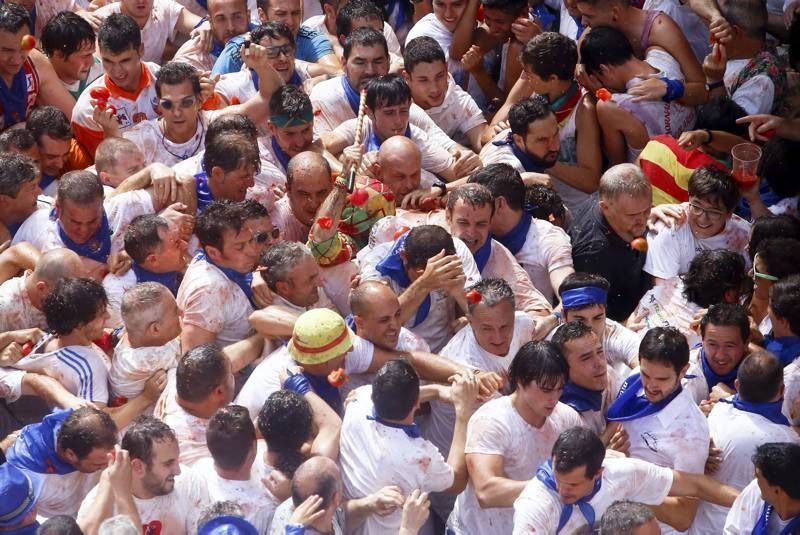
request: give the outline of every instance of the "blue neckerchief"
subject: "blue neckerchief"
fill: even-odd
[[[215,58],[217,58],[221,55],[223,51],[225,46],[223,43],[219,43],[218,41],[214,40],[212,44],[212,48],[209,52],[209,54]]]
[[[409,438],[421,438],[421,433],[415,421],[411,424],[400,424],[386,421],[377,415],[374,407],[371,415],[367,415],[367,419],[390,428],[401,429]]]
[[[40,189],[44,190],[45,189],[54,182],[57,178],[56,176],[47,175],[43,173],[42,174],[39,183],[39,185]]]
[[[381,145],[383,141],[379,140],[373,123],[373,127],[367,140],[366,152],[370,152],[379,150]],[[404,133],[404,137],[410,138],[411,136],[410,125],[408,125]]]
[[[174,271],[173,272],[159,273],[153,272],[146,269],[134,261],[132,264],[132,268],[137,280],[137,283],[148,282],[154,282],[162,284],[169,289],[174,296],[177,294],[178,285],[177,282],[177,278],[178,272]]]
[[[31,24],[31,35],[35,35],[36,31],[37,13],[36,6],[34,5],[33,9],[30,11],[29,16]]]
[[[474,253],[473,252],[473,257],[477,265],[479,272],[482,273],[491,255],[492,249],[492,237],[488,236],[484,244]]]
[[[61,224],[60,220],[56,220],[57,231],[64,246],[78,254],[79,256],[89,258],[98,262],[106,264],[111,251],[111,233],[107,216],[103,209],[102,221],[100,226],[96,232],[86,243],[80,244],[76,243],[65,233]],[[51,210],[50,217],[56,217],[55,208]]]
[[[303,81],[300,77],[296,69],[294,69],[292,75],[289,80],[288,79],[287,85],[291,85],[293,86],[300,87],[303,85]]]
[[[357,117],[359,109],[360,101],[360,94],[353,89],[350,85],[348,79],[346,75],[342,75],[340,79],[346,98],[351,109]]]
[[[735,390],[735,380],[737,377],[739,365],[738,365],[729,373],[725,375],[720,375],[713,371],[708,362],[707,357],[703,348],[700,349],[700,359],[703,372],[709,391],[718,383],[722,383],[730,388]]]
[[[388,256],[381,260],[376,266],[376,270],[382,275],[390,278],[403,289],[408,288],[411,284],[399,253],[403,250],[404,244],[408,234],[406,233],[395,242]],[[413,327],[415,327],[424,321],[427,317],[430,310],[431,302],[430,294],[424,300],[418,309],[415,316]]]
[[[581,498],[574,504],[562,504],[562,508],[556,533],[557,535],[567,523],[572,515],[574,506],[577,505],[580,511],[584,517],[589,527],[593,529],[595,522],[595,512],[589,501],[600,491],[602,483],[602,478],[598,477],[590,494]],[[539,466],[536,473],[536,478],[552,491],[557,493],[558,492],[552,466],[552,460],[548,460]]]
[[[57,474],[62,475],[74,472],[75,468],[59,458],[56,452],[57,435],[66,418],[73,413],[72,409],[56,410],[43,418],[41,422],[26,426],[22,429],[18,438],[6,454],[8,462],[13,465],[30,471],[42,474]]]
[[[216,267],[231,281],[235,283],[243,292],[252,304],[253,291],[251,287],[253,276],[252,272],[242,273],[230,268],[223,267],[216,264],[208,258],[203,249],[197,253],[196,259],[203,260]]]
[[[200,7],[207,11],[207,0],[195,0]]]
[[[743,400],[737,394],[728,399],[720,399],[720,401],[731,404],[737,409],[746,412],[758,414],[776,424],[790,426],[790,422],[782,413],[783,398],[775,402],[755,403]]]
[[[778,357],[784,367],[790,364],[796,358],[800,356],[800,336],[795,336],[775,337],[771,335],[765,339],[766,344],[765,349]]]
[[[542,22],[542,31],[549,31],[555,21],[556,17],[547,9],[543,3],[538,5],[530,10],[531,14],[536,17]]]
[[[26,72],[24,66],[13,76],[11,88],[9,88],[4,80],[0,77],[0,101],[2,102],[4,118],[4,127],[7,128],[15,124],[26,120],[27,110],[27,97],[28,89]]]
[[[515,256],[522,248],[526,241],[528,232],[532,222],[532,218],[530,215],[523,213],[519,222],[506,234],[502,236],[494,235],[493,237],[506,247]]]
[[[346,324],[353,332],[357,334],[357,327],[352,314],[353,313],[349,314],[345,317],[345,322]]]
[[[584,388],[569,382],[564,385],[560,401],[565,404],[571,407],[580,413],[590,411],[601,411],[603,391],[595,391]]]
[[[208,184],[208,177],[204,171],[194,176],[196,185],[197,209],[198,215],[207,208],[209,204],[215,200]]]
[[[279,145],[275,136],[272,136],[270,141],[273,152],[282,166],[284,170],[288,169],[288,165],[291,158]]]
[[[13,224],[6,224],[6,227],[9,232],[11,237],[13,238],[21,226],[24,221],[20,221],[20,222]]]
[[[259,89],[259,77],[255,70],[251,69],[249,70],[252,82],[257,92]]]
[[[575,22],[577,26],[576,42],[580,38],[585,29],[585,27],[582,23],[582,18],[580,17],[572,17]]]
[[[682,392],[682,386],[679,384],[675,391],[665,398],[656,403],[652,403],[647,399],[645,395],[637,395],[642,385],[640,374],[633,374],[626,379],[623,383],[617,398],[607,410],[606,418],[611,421],[626,421],[638,419],[659,412],[664,408]]]
[[[321,398],[339,415],[343,415],[343,406],[340,390],[330,384],[326,376],[312,374],[304,371],[303,374],[308,380],[316,394]]]
[[[407,20],[406,10],[402,4],[404,3],[399,0],[387,0],[385,4],[385,8],[388,20],[389,20],[392,27],[399,30],[406,24]]]
[[[507,138],[504,140],[492,141],[493,145],[498,146],[506,145],[510,147],[514,155],[522,165],[526,172],[532,172],[543,173],[548,169],[533,161],[529,155],[517,147],[513,140],[513,133],[509,131]]]
[[[773,513],[774,507],[765,502],[764,503],[760,515],[750,535],[767,535],[768,531],[769,516]],[[793,518],[781,531],[779,535],[796,535],[800,529],[800,515]]]

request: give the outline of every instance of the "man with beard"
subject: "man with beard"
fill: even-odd
[[[127,430],[122,440],[122,449],[115,450],[114,459],[101,477],[101,481],[85,498],[78,513],[78,523],[85,532],[93,534],[104,520],[116,514],[131,514],[142,523],[143,533],[161,533],[173,535],[184,535],[196,533],[196,523],[201,510],[209,501],[206,489],[201,480],[188,469],[182,469],[179,464],[179,445],[173,430],[163,422],[148,416],[142,416]]]

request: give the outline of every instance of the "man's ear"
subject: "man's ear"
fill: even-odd
[[[204,249],[209,259],[213,262],[217,262],[222,259],[223,254],[220,250],[215,247],[211,246],[206,246]]]
[[[262,25],[263,24],[267,22],[267,16],[264,11],[261,7],[258,7],[257,10],[259,19]]]
[[[147,468],[145,463],[140,459],[135,458],[131,458],[130,461],[132,473],[140,476],[146,473]]]
[[[682,380],[688,371],[689,368],[691,363],[687,362],[682,368],[678,374],[679,380]]]
[[[221,167],[217,166],[213,166],[210,173],[209,177],[216,181],[220,181],[224,180],[225,170]]]
[[[277,294],[281,295],[285,295],[288,293],[289,289],[289,284],[285,281],[276,281],[275,284],[275,288]]]
[[[380,180],[380,179],[382,175],[382,168],[379,162],[376,159],[370,166],[371,172],[372,170],[373,175],[376,179]]]
[[[79,461],[79,457],[78,456],[72,449],[68,448],[63,451],[63,455],[69,463],[74,465],[75,464]]]
[[[410,75],[406,69],[403,69],[401,74],[402,74],[403,79],[408,83],[410,83],[411,79],[411,77]]]

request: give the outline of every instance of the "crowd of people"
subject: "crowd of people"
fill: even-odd
[[[800,0],[4,0],[0,13],[0,533],[57,535],[396,535],[654,535],[800,535],[800,26]]]

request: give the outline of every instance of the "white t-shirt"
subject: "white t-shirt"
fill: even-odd
[[[125,292],[137,285],[137,280],[136,275],[132,268],[120,275],[109,272],[103,279],[102,284],[108,300],[107,310],[109,317],[106,321],[106,326],[113,329],[123,326],[123,321],[121,315],[121,303]]]
[[[430,117],[449,137],[465,145],[469,145],[465,134],[474,128],[486,125],[486,120],[481,110],[471,95],[462,89],[454,80],[448,73],[448,85],[445,97],[441,105],[424,110]]]
[[[248,320],[254,309],[247,297],[238,285],[227,278],[221,270],[209,262],[195,258],[187,269],[177,295],[177,303],[183,315],[182,320],[184,324],[191,324],[216,334],[218,343],[224,346],[240,341],[251,335],[253,331]]]
[[[0,399],[10,402],[16,401],[22,394],[22,385],[23,379],[26,373],[25,371],[8,368],[0,368]]]
[[[621,377],[626,377],[630,374],[630,370],[638,366],[638,353],[641,340],[639,335],[616,321],[606,318],[606,322],[603,341],[603,350],[609,363]]]
[[[250,69],[244,68],[240,71],[222,75],[219,81],[215,86],[214,91],[220,94],[227,100],[229,105],[240,104],[246,102],[257,94],[258,90],[255,86]],[[313,64],[295,58],[294,65],[294,71],[298,76],[302,83],[311,78],[308,67]]]
[[[793,425],[800,425],[800,359],[796,359],[784,368],[784,396],[783,413]]]
[[[596,524],[608,507],[615,501],[627,499],[650,505],[660,505],[668,495],[673,482],[673,470],[632,458],[606,458],[604,462],[600,490],[589,502],[595,511]],[[514,503],[514,535],[555,534],[563,505],[558,495],[534,477],[527,485],[521,495]],[[578,529],[587,525],[585,520],[578,507],[574,506],[569,520],[559,533],[570,534],[577,533]]]
[[[252,418],[255,418],[271,394],[281,389],[280,372],[294,366],[298,365],[290,355],[286,346],[281,346],[271,354],[255,368],[247,380],[236,398],[235,403],[248,409]],[[363,373],[367,371],[372,362],[375,345],[357,336],[353,339],[353,347],[346,355],[344,368],[347,375]]]
[[[146,165],[156,162],[162,163],[168,166],[172,166],[194,155],[204,149],[205,136],[209,123],[221,113],[214,111],[207,111],[201,110],[198,116],[197,125],[194,135],[185,142],[177,143],[166,138],[159,119],[150,119],[139,123],[123,133],[123,137],[131,141],[137,145],[144,155],[144,161]]]
[[[43,329],[46,327],[46,320],[43,312],[34,307],[26,290],[25,283],[28,277],[33,277],[32,272],[26,271],[24,275],[7,280],[0,285],[0,332],[5,332],[36,327]]]
[[[273,514],[278,503],[260,480],[259,473],[255,463],[251,469],[250,480],[236,480],[224,479],[215,471],[213,458],[200,459],[192,468],[202,480],[208,491],[211,503],[222,501],[233,501],[241,507],[245,519],[255,526],[260,534],[267,533]]]
[[[533,427],[524,420],[513,406],[510,395],[486,402],[469,420],[465,450],[465,454],[481,454],[499,456],[503,458],[503,471],[506,477],[513,480],[522,481],[533,478],[540,464],[550,458],[552,447],[561,432],[581,424],[581,420],[573,409],[561,403],[557,404],[555,409],[540,428]],[[479,504],[472,479],[466,488],[458,497],[453,511],[448,520],[448,527],[459,535],[498,533],[509,533],[513,530],[514,508],[496,507],[484,509]]]
[[[641,318],[645,326],[641,333],[658,326],[671,326],[679,329],[686,338],[690,349],[702,341],[700,334],[691,328],[691,323],[695,315],[701,308],[694,303],[689,302],[683,294],[684,285],[680,277],[674,277],[664,282],[656,285],[644,294],[632,316],[636,318]]]
[[[175,40],[177,23],[184,8],[178,3],[172,0],[154,0],[150,17],[141,30],[141,35],[144,51],[141,60],[161,64],[166,42]],[[107,4],[95,11],[96,16],[104,21],[109,15],[121,12],[121,2]]]
[[[800,443],[800,436],[789,426],[776,424],[760,415],[736,409],[731,403],[719,402],[714,407],[708,417],[710,433],[716,447],[722,450],[722,462],[718,470],[711,475],[715,480],[741,490],[752,481],[755,468],[751,459],[757,447],[768,442],[787,442]],[[692,535],[702,535],[713,532],[724,524],[729,509],[724,507],[701,501],[692,528],[688,531]]]
[[[489,258],[481,274],[482,278],[496,278],[504,280],[508,283],[514,294],[516,311],[551,311],[552,307],[548,299],[535,287],[528,274],[517,261],[508,249],[495,239],[490,238],[493,242]]]
[[[771,113],[774,105],[775,88],[771,79],[766,74],[758,74],[748,79],[730,96],[733,101],[741,106],[748,115],[757,114],[766,114]],[[746,67],[750,59],[732,59],[727,62],[723,79],[728,93],[736,80],[740,71]]]
[[[46,517],[61,515],[75,516],[81,506],[84,499],[96,485],[103,471],[99,470],[90,474],[77,471],[62,475],[56,474],[40,474],[43,480],[41,494],[37,502],[38,509],[37,514]]]
[[[750,224],[745,220],[734,214],[728,219],[721,233],[709,238],[701,239],[696,238],[692,232],[688,221],[681,223],[675,223],[671,229],[667,227],[662,223],[657,223],[657,233],[647,233],[648,248],[643,270],[654,276],[663,279],[669,279],[686,273],[693,258],[702,250],[726,249],[741,254],[745,259],[745,263],[750,264],[746,249],[749,240]],[[679,205],[688,210],[688,204]]]
[[[287,194],[275,203],[274,208],[270,214],[273,225],[281,230],[283,237],[286,241],[296,241],[302,243],[307,243],[310,227],[300,222],[294,214]]]
[[[124,396],[131,400],[142,393],[145,383],[153,373],[160,369],[168,370],[176,368],[181,355],[180,348],[180,338],[178,337],[162,346],[154,346],[131,348],[127,338],[123,339],[115,348],[109,375],[109,385],[113,396]]]
[[[662,466],[690,473],[703,474],[707,458],[710,438],[708,423],[704,415],[698,408],[689,392],[683,391],[659,412],[641,418],[621,422],[628,435],[630,443],[629,456]],[[660,523],[663,534],[680,533],[664,523]]]
[[[156,404],[153,415],[168,425],[174,432],[180,448],[180,455],[179,460],[182,465],[191,467],[201,459],[211,457],[206,440],[206,429],[210,420],[189,414],[184,408],[180,406],[177,399],[176,380],[176,369],[170,369],[167,376],[167,383]]]
[[[765,503],[758,485],[758,481],[753,479],[744,489],[734,502],[726,518],[722,535],[750,535],[760,516]],[[781,520],[777,513],[773,510],[769,518],[766,535],[779,535],[791,519],[785,521]]]
[[[190,469],[182,466],[180,475],[175,477],[174,489],[169,494],[148,499],[141,499],[134,496],[134,500],[144,529],[152,522],[158,522],[162,525],[160,533],[174,535],[194,535],[197,531],[197,523],[204,507],[210,504],[208,492],[203,479],[196,473]],[[83,501],[77,518],[80,523],[89,512],[96,497],[97,488],[96,486]],[[113,514],[118,514],[115,507]]]
[[[295,509],[292,498],[288,498],[276,508],[270,527],[268,535],[285,535],[286,524],[290,524],[290,519]],[[332,519],[332,530],[323,534],[310,526],[305,528],[304,535],[344,535],[346,526],[345,521],[345,510],[340,506],[336,511]]]
[[[579,413],[580,418],[583,426],[592,430],[599,435],[603,433],[607,427],[606,412],[608,408],[616,398],[623,382],[624,378],[617,373],[613,367],[609,365],[607,368],[607,375],[608,385],[603,393],[601,403],[601,407],[599,411],[590,410]]]
[[[450,487],[454,481],[454,472],[433,444],[422,438],[410,438],[403,430],[387,426],[366,418],[372,415],[371,386],[366,386],[355,390],[355,399],[348,404],[343,421],[340,439],[340,460],[345,495],[348,499],[365,497],[386,486],[397,485],[406,496],[415,489],[427,492],[440,492]],[[370,515],[355,533],[363,535],[380,535],[398,532],[403,512],[399,509],[387,516]]]

